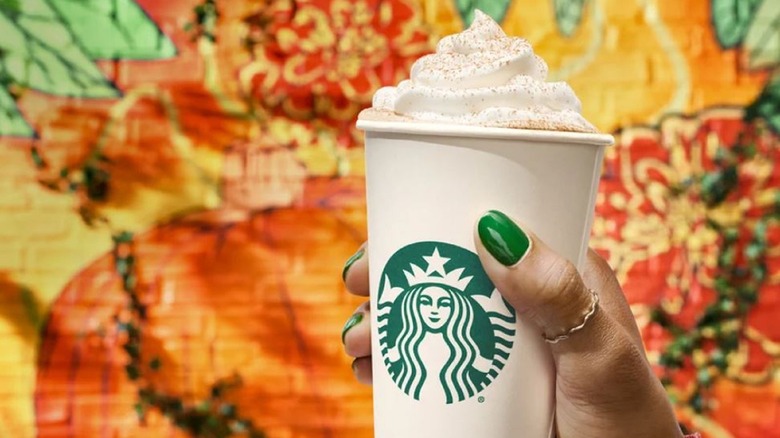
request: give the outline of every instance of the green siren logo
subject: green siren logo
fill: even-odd
[[[378,299],[378,317],[379,339],[383,360],[393,380],[403,392],[417,400],[438,400],[448,404],[469,399],[482,391],[496,378],[508,359],[513,343],[516,319],[514,310],[505,302],[483,270],[477,255],[461,247],[441,242],[418,242],[400,249],[388,261],[383,271]]]

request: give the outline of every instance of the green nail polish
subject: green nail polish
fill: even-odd
[[[528,235],[507,216],[499,211],[492,210],[482,216],[478,223],[478,233],[480,240],[493,257],[505,266],[510,266],[516,264],[527,254],[531,247],[531,241]]]
[[[345,280],[348,272],[352,265],[361,258],[365,254],[365,250],[363,247],[359,250],[347,260],[343,269],[342,274],[342,279]]]
[[[344,343],[347,332],[350,330],[362,321],[364,317],[363,313],[356,313],[347,321],[342,331],[342,343]]]

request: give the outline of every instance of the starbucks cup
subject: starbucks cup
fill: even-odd
[[[474,225],[487,210],[497,209],[519,220],[556,251],[582,268],[586,253],[604,148],[614,141],[610,135],[408,122],[359,120],[357,127],[365,131],[372,346],[375,438],[548,438],[553,436],[555,374],[551,354],[537,327],[525,320],[504,301],[483,270],[475,252],[473,237]]]

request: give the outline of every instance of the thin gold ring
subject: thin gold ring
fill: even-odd
[[[588,311],[584,314],[582,322],[580,324],[569,329],[564,333],[560,335],[552,337],[548,337],[546,334],[542,333],[542,337],[547,343],[554,344],[567,339],[573,334],[583,329],[596,312],[599,306],[599,295],[593,290],[589,288],[592,297],[592,301]]]

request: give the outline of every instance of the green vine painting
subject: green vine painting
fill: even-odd
[[[169,58],[176,54],[176,48],[133,0],[0,0],[0,63],[0,136],[32,137],[35,131],[24,118],[16,103],[25,90],[29,89],[54,95],[83,98],[115,98],[121,94],[95,63],[96,60],[111,60],[126,59],[145,60]]]

